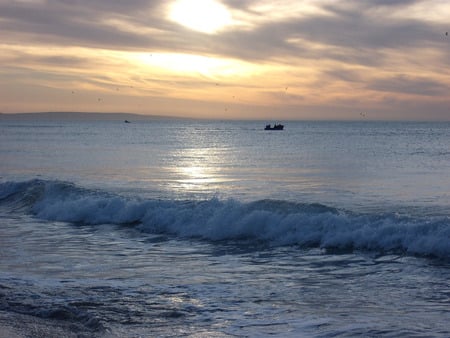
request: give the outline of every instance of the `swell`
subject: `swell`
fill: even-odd
[[[4,210],[28,212],[41,219],[93,225],[102,224],[122,224],[133,225],[144,232],[170,234],[182,237],[195,237],[213,241],[232,240],[248,240],[266,243],[272,246],[291,245],[299,245],[303,247],[318,247],[326,249],[365,250],[385,252],[399,252],[450,259],[450,219],[445,216],[410,217],[387,213],[358,214],[314,203],[298,203],[274,200],[262,200],[249,203],[244,203],[234,199],[222,200],[215,198],[203,201],[189,200],[165,200],[130,198],[82,188],[71,183],[58,181],[31,180],[24,182],[6,182],[0,184],[0,205]]]

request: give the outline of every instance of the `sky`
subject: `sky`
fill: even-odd
[[[378,120],[450,120],[450,1],[446,0],[258,0],[0,0],[0,112],[9,113],[48,111],[125,112],[142,114],[229,119],[260,119],[283,120],[289,119]]]

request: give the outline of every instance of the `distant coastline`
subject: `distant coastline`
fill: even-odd
[[[119,121],[123,120],[134,121],[162,120],[183,119],[189,119],[184,117],[156,115],[146,115],[130,113],[110,113],[88,112],[43,112],[21,113],[0,113],[0,120],[70,120],[76,121],[79,120],[102,120]]]
[[[12,121],[16,120],[31,121],[35,120],[48,121],[123,121],[127,120],[130,122],[137,121],[182,120],[237,121],[257,121],[266,124],[274,120],[269,118],[248,119],[244,118],[238,119],[232,118],[228,119],[209,117],[195,117],[167,115],[147,115],[134,113],[114,112],[107,113],[97,112],[38,112],[16,113],[10,113],[0,112],[0,121]],[[319,118],[315,119],[281,119],[285,122],[291,121],[314,122],[354,122],[359,123],[363,122],[378,123],[450,123],[450,120],[444,119],[440,120],[424,119],[411,120],[393,119],[389,120],[364,118],[348,119],[324,119]],[[274,121],[279,121],[279,118]]]

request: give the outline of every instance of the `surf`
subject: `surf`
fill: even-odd
[[[123,196],[105,191],[85,188],[70,182],[34,179],[27,181],[16,182],[12,181],[0,183],[0,205],[2,212],[25,212],[41,220],[66,222],[81,226],[110,224],[132,226],[144,233],[173,235],[182,238],[195,238],[211,241],[250,241],[275,247],[294,245],[304,248],[319,248],[327,250],[361,250],[380,253],[397,253],[450,259],[450,219],[446,216],[407,216],[389,212],[358,213],[315,203],[306,203],[267,199],[250,202],[243,202],[233,198],[222,200],[216,197],[204,200],[147,199],[136,196]]]

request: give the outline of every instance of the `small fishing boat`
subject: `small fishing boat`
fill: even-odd
[[[284,126],[285,125],[279,124],[274,124],[273,128],[271,125],[271,124],[267,124],[264,129],[265,130],[283,130]]]

